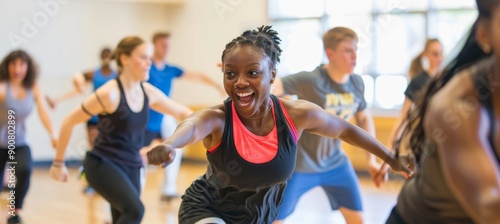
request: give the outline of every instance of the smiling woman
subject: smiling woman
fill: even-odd
[[[179,213],[179,223],[272,223],[276,218],[279,207],[283,199],[283,192],[294,169],[297,150],[297,140],[304,131],[332,138],[339,138],[349,143],[367,150],[383,159],[396,170],[411,173],[384,148],[381,143],[359,128],[309,102],[299,100],[293,102],[279,99],[269,92],[276,75],[276,68],[281,53],[280,40],[276,32],[268,26],[263,26],[255,30],[248,30],[227,44],[222,56],[222,65],[224,76],[224,86],[229,98],[222,104],[198,111],[182,122],[171,137],[148,153],[149,164],[169,164],[175,155],[175,149],[203,140],[209,164],[206,174],[194,181],[184,194]]]
[[[224,86],[228,94],[234,99],[237,104],[236,108],[241,116],[249,119],[257,117],[262,117],[270,107],[269,89],[276,76],[276,73],[272,59],[260,54],[256,54],[255,49],[251,46],[240,45],[231,47],[231,51],[224,52],[223,56],[224,68]]]

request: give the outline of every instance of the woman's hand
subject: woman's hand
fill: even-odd
[[[45,98],[47,102],[47,103],[51,109],[55,109],[56,108],[56,104],[55,100],[54,100],[48,96],[45,96]]]
[[[407,179],[413,176],[414,172],[413,172],[415,161],[413,156],[407,155],[409,156],[399,156],[398,158],[392,157],[388,163],[392,169],[393,170],[397,172],[401,172],[403,176]]]
[[[51,178],[57,181],[66,182],[68,179],[68,170],[66,167],[64,162],[58,161],[54,161],[52,164],[52,166],[50,168],[49,174]]]
[[[156,146],[151,150],[147,153],[147,157],[149,164],[158,165],[162,164],[162,167],[165,167],[172,163],[174,159],[176,154],[176,150],[170,146],[162,144]]]
[[[387,176],[387,171],[388,173],[389,168],[386,164],[382,165],[375,160],[371,160],[368,164],[368,171],[373,180],[376,187],[378,188],[386,181],[385,177]]]

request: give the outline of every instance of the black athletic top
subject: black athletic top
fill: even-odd
[[[429,75],[426,71],[422,71],[419,75],[413,78],[408,85],[407,88],[404,93],[406,97],[407,97],[413,102],[415,102],[418,96],[422,90],[425,85],[427,84],[430,79]]]
[[[422,157],[421,166],[418,174],[407,182],[404,186],[399,196],[396,208],[397,212],[404,218],[407,223],[470,223],[474,222],[466,213],[451,191],[444,178],[441,168],[441,164],[439,154],[435,148],[434,144],[429,140],[423,144],[429,146]],[[500,158],[497,153],[494,146],[494,124],[495,118],[493,113],[491,93],[491,81],[487,81],[495,62],[494,59],[489,58],[482,61],[470,68],[472,79],[474,80],[478,94],[480,100],[487,110],[490,117],[490,126],[489,141],[494,152],[500,164]]]
[[[149,105],[147,96],[141,82],[141,86],[144,96],[144,104],[142,109],[139,113],[134,112],[129,108],[122,85],[118,77],[116,81],[119,87],[120,93],[120,101],[117,110],[110,114],[98,115],[98,124],[97,124],[99,133],[97,138],[94,143],[94,153],[105,156],[116,162],[126,166],[141,167],[143,163],[138,151],[143,147],[145,130],[148,119],[148,111]],[[102,103],[96,94],[98,100]]]
[[[207,217],[217,217],[222,219],[227,223],[264,224],[273,222],[277,216],[279,207],[282,201],[283,192],[287,181],[291,176],[295,166],[297,145],[291,130],[291,124],[287,123],[282,106],[277,98],[271,94],[276,124],[278,140],[278,150],[276,156],[268,162],[257,164],[249,162],[239,155],[235,145],[233,134],[232,101],[228,100],[225,103],[225,109],[226,119],[223,136],[220,145],[212,152],[206,154],[209,162],[206,174],[195,181],[185,192],[179,213],[180,223],[193,223]]]

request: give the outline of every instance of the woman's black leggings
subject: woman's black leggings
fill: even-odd
[[[90,186],[106,200],[110,203],[113,222],[113,224],[139,224],[143,218],[144,212],[144,207],[140,199],[140,167],[130,167],[119,164],[105,157],[88,151],[84,162],[84,166],[87,180]]]
[[[0,181],[4,182],[3,181],[5,169],[7,169],[7,174],[9,177],[9,182],[7,183],[7,187],[9,191],[9,195],[7,197],[10,206],[14,201],[14,208],[21,209],[23,206],[24,199],[28,191],[30,184],[30,179],[32,171],[32,162],[31,151],[29,146],[22,146],[20,147],[16,147],[10,155],[8,149],[4,148],[0,149]],[[13,194],[10,193],[13,191]]]
[[[395,207],[392,210],[387,220],[386,219],[386,224],[407,224],[407,223],[401,216],[397,210],[395,205]]]

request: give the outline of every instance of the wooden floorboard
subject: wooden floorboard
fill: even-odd
[[[103,224],[109,215],[108,209],[102,199],[96,196],[92,197],[87,196],[82,193],[84,183],[77,179],[77,169],[70,169],[71,177],[67,183],[58,183],[49,178],[47,169],[39,168],[34,170],[31,182],[31,186],[22,213],[22,217],[27,224]],[[142,196],[146,211],[143,222],[147,224],[156,224],[177,223],[177,215],[180,199],[168,204],[159,200],[160,186],[163,180],[163,171],[159,168],[149,168],[146,186]],[[366,223],[384,223],[384,222],[396,200],[397,194],[403,184],[399,181],[391,181],[380,189],[376,189],[368,179],[361,178]],[[295,212],[286,220],[286,224],[297,223],[345,223],[339,212],[331,212],[326,196],[320,188],[316,188],[305,194],[300,200]],[[183,193],[190,183],[205,172],[206,165],[185,163],[181,167],[178,180],[179,193]],[[5,191],[1,196],[1,224],[5,223],[8,209],[6,205],[8,195]]]

